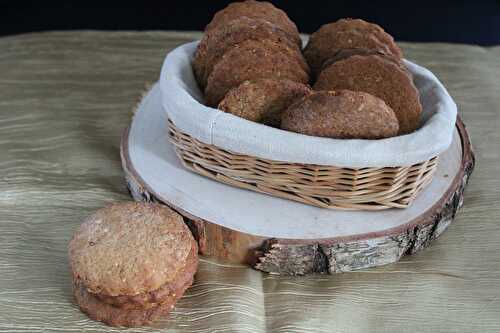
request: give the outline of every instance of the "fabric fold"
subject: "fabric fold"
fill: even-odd
[[[405,64],[414,77],[415,84],[419,90],[423,109],[420,129],[410,134],[379,140],[344,140],[307,136],[278,129],[252,122],[204,105],[203,94],[199,89],[191,68],[191,61],[198,42],[183,44],[168,54],[163,65],[160,78],[162,105],[168,116],[179,129],[204,143],[214,145],[232,152],[285,162],[324,165],[355,168],[374,167],[408,166],[428,160],[446,150],[451,143],[457,114],[457,106],[445,88],[432,72],[407,60]]]

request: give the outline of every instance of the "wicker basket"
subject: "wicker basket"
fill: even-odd
[[[404,208],[410,205],[417,195],[431,180],[433,174],[437,167],[437,157],[421,163],[406,167],[360,168],[356,169],[282,162],[258,158],[230,152],[197,140],[180,130],[169,120],[169,137],[175,148],[176,153],[185,167],[199,174],[233,186],[251,190],[324,208],[329,208],[359,210],[380,210],[390,208]]]
[[[192,73],[191,60],[197,48],[197,42],[193,42],[178,47],[167,55],[160,76],[160,103],[169,120],[169,136],[184,167],[204,176],[235,186],[325,208],[372,210],[408,207],[424,187],[430,183],[437,166],[437,157],[449,147],[452,141],[457,111],[456,105],[442,84],[431,71],[404,59],[406,67],[412,74],[424,108],[419,129],[413,133],[381,140],[340,140],[301,135],[257,124],[204,105],[203,96]]]

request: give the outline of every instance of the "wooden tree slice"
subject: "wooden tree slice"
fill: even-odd
[[[158,86],[154,86],[139,105],[131,124],[122,137],[121,151],[122,163],[128,187],[134,200],[164,203],[183,215],[198,242],[201,254],[226,261],[249,264],[257,269],[274,274],[336,273],[393,263],[404,255],[414,253],[426,247],[448,227],[463,201],[463,192],[474,166],[474,156],[464,123],[458,118],[453,142],[450,148],[440,156],[439,165],[433,180],[409,208],[388,210],[379,212],[327,210],[232,187],[195,174],[182,167],[168,139],[166,115],[161,106]]]

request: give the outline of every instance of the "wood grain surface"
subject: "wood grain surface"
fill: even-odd
[[[247,263],[255,268],[272,274],[289,275],[301,275],[319,273],[334,274],[389,264],[399,260],[404,254],[413,254],[429,246],[450,225],[463,201],[463,192],[474,167],[474,156],[465,126],[458,116],[456,126],[456,132],[450,148],[439,157],[439,163],[432,182],[409,208],[374,212],[343,212],[310,207],[300,204],[224,185],[184,169],[168,138],[167,116],[161,108],[159,87],[157,83],[144,97],[139,104],[129,126],[122,136],[120,153],[127,186],[134,200],[163,203],[184,216],[185,223],[189,226],[199,245],[199,253],[205,256],[235,263]]]
[[[131,111],[146,83],[155,81],[165,53],[174,46],[199,37],[199,34],[167,32],[99,32],[78,31],[30,34],[0,38],[0,332],[119,332],[87,319],[72,303],[66,249],[70,237],[85,216],[109,201],[130,200],[123,179],[119,153],[120,135],[129,122]],[[159,323],[156,329],[149,328],[129,330],[135,332],[159,331],[183,332],[495,332],[500,330],[500,183],[499,171],[500,155],[500,47],[490,48],[445,44],[402,44],[407,58],[429,68],[443,81],[459,105],[459,110],[475,147],[477,166],[465,193],[465,203],[453,225],[427,250],[389,266],[333,276],[319,275],[304,278],[270,276],[245,267],[203,259],[194,285],[180,302],[170,317]]]

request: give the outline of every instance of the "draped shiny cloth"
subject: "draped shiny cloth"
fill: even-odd
[[[119,154],[120,135],[129,122],[132,110],[146,84],[156,81],[165,53],[177,45],[201,37],[196,33],[160,32],[100,32],[77,31],[38,33],[0,38],[0,332],[123,332],[88,319],[73,303],[66,251],[67,242],[84,217],[108,202],[130,199],[124,183]],[[180,301],[170,317],[156,324],[156,330],[175,332],[498,332],[500,328],[500,110],[500,47],[488,48],[466,45],[400,43],[407,58],[430,69],[442,80],[457,103],[476,150],[477,166],[465,194],[465,204],[448,230],[426,250],[389,266],[333,276],[283,277],[267,275],[244,266],[225,264],[203,257],[194,285]],[[130,331],[149,332],[150,327]]]

